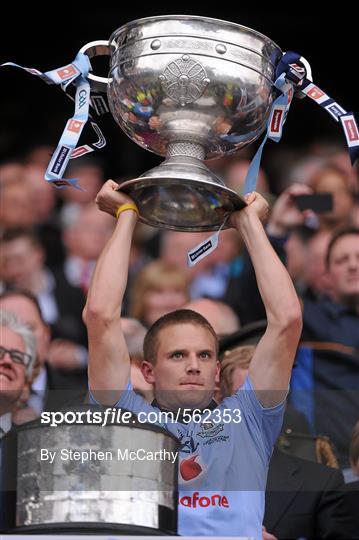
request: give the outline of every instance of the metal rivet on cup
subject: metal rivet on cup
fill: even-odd
[[[151,48],[154,50],[158,50],[161,46],[161,41],[158,39],[156,39],[151,42]]]
[[[227,47],[223,44],[217,44],[215,48],[217,53],[220,54],[225,54],[227,51]]]

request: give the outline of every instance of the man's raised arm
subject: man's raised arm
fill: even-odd
[[[117,402],[129,379],[130,369],[130,360],[120,323],[122,302],[127,283],[129,260],[132,237],[137,220],[137,213],[133,210],[129,209],[120,213],[112,236],[105,247],[98,260],[91,283],[83,316],[88,332],[89,362],[89,386],[96,400],[105,405],[112,405]],[[133,204],[130,198],[117,190],[119,185],[109,179],[104,185],[98,194],[96,200],[99,209],[115,216],[119,207],[128,203]]]
[[[302,329],[302,316],[300,304],[292,282],[290,276],[273,249],[267,237],[260,220],[266,214],[268,206],[265,200],[257,193],[252,193],[247,198],[248,207],[231,215],[230,222],[241,234],[245,243],[253,264],[259,290],[265,307],[268,322],[266,331],[256,348],[249,370],[249,375],[254,389],[263,406],[268,407],[276,405],[285,397],[288,387],[295,355]]]

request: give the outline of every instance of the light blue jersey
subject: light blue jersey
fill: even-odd
[[[282,425],[284,409],[284,402],[272,408],[264,408],[258,400],[248,377],[243,386],[232,396],[224,399],[218,407],[205,413],[200,420],[187,423],[169,422],[165,425],[159,424],[178,438],[180,443],[179,466],[179,496],[178,533],[187,536],[245,536],[261,540],[268,466],[274,443],[278,436]],[[159,411],[134,392],[130,383],[116,405],[133,413]]]

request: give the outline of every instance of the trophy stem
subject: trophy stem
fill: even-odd
[[[205,150],[204,146],[199,143],[190,142],[186,141],[180,141],[176,142],[172,142],[168,144],[167,150],[166,159],[176,156],[183,156],[195,158],[200,160],[204,160],[205,156]]]

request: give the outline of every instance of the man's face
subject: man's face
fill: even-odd
[[[20,396],[24,388],[26,381],[26,370],[25,366],[14,362],[7,352],[2,359],[0,357],[0,413],[9,412]],[[25,345],[21,337],[7,327],[1,327],[0,332],[0,345],[5,348],[25,353]]]
[[[166,408],[173,409],[184,407],[193,409],[206,407],[212,399],[216,382],[219,382],[219,363],[217,359],[215,340],[210,331],[203,327],[190,323],[170,325],[159,332],[158,336],[157,361],[153,367],[149,362],[143,362],[142,371],[146,381],[155,385],[155,394],[159,403]]]
[[[343,221],[345,222],[353,206],[353,198],[348,188],[347,183],[343,174],[332,171],[327,171],[316,185],[315,191],[318,193],[331,193],[333,197],[333,210],[324,214],[323,217],[326,221],[339,223]]]
[[[43,255],[42,250],[38,247],[34,246],[30,240],[26,238],[18,238],[11,241],[3,243],[1,251],[1,274],[3,281],[19,288],[26,288],[36,272],[42,267],[43,261]]]
[[[0,308],[10,312],[16,315],[18,319],[19,319],[30,327],[34,334],[36,339],[36,349],[37,357],[41,365],[45,362],[48,352],[50,337],[50,332],[48,327],[43,323],[35,306],[29,299],[20,295],[13,295],[0,299]]]
[[[86,260],[97,259],[112,234],[114,224],[112,217],[105,213],[99,212],[95,204],[91,204],[82,210],[80,215],[75,223],[65,231],[64,236],[65,245],[71,255],[77,256]]]
[[[331,288],[331,292],[334,300],[340,302],[344,302],[350,298],[354,299],[359,297],[359,236],[356,234],[349,234],[338,239],[334,245],[331,252],[328,270]]]

